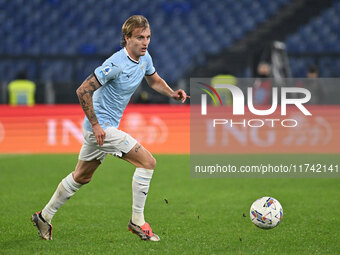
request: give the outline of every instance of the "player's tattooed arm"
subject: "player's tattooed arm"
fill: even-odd
[[[96,138],[96,140],[99,146],[102,146],[106,135],[104,130],[101,127],[98,122],[98,120],[95,113],[93,105],[93,94],[101,85],[97,79],[94,74],[91,74],[81,85],[77,90],[76,92],[79,99],[79,101],[83,110],[90,122],[92,127],[93,132]]]
[[[98,121],[95,113],[94,110],[92,97],[95,90],[96,90],[101,86],[100,84],[94,75],[95,74],[90,74],[77,90],[76,92],[81,106],[85,114],[89,120],[92,126],[98,124]]]

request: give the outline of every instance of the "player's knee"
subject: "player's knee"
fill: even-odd
[[[155,169],[156,163],[156,161],[154,157],[152,155],[143,165],[144,168],[147,169],[153,169],[151,170]]]

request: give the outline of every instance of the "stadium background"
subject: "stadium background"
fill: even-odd
[[[128,16],[135,14],[144,14],[149,20],[152,27],[152,38],[149,51],[153,57],[156,69],[160,75],[174,87],[188,86],[185,80],[189,77],[211,77],[217,74],[229,73],[239,77],[255,77],[254,68],[261,59],[268,58],[262,49],[267,47],[274,41],[285,42],[289,61],[290,77],[305,77],[309,65],[318,65],[321,77],[339,77],[340,62],[339,19],[340,1],[328,0],[321,1],[311,0],[278,0],[274,1],[258,0],[246,0],[234,1],[230,0],[184,1],[131,1],[127,0],[114,2],[110,0],[92,1],[35,0],[31,1],[19,0],[10,1],[2,0],[0,4],[0,18],[2,39],[0,43],[0,72],[1,92],[0,103],[7,103],[7,83],[14,79],[20,70],[26,70],[29,78],[37,83],[36,102],[41,104],[46,102],[65,103],[77,103],[77,98],[72,93],[94,68],[100,64],[110,55],[120,48],[121,25]],[[168,100],[155,94],[144,101],[156,103],[162,103]],[[136,102],[143,101],[139,94],[133,98]]]
[[[122,127],[133,135],[155,154],[161,170],[155,177],[148,200],[150,210],[155,212],[152,221],[162,232],[163,246],[151,247],[143,243],[137,243],[127,234],[120,235],[130,211],[130,170],[127,165],[111,158],[101,168],[92,184],[76,197],[72,204],[65,206],[55,218],[55,242],[48,244],[37,243],[31,227],[26,226],[28,216],[48,200],[55,189],[54,185],[74,167],[81,144],[81,123],[83,116],[75,91],[84,79],[109,56],[120,48],[121,25],[129,15],[144,14],[149,20],[153,31],[149,49],[157,71],[173,88],[189,89],[189,77],[211,77],[221,74],[232,75],[237,78],[257,77],[256,68],[261,61],[270,62],[282,77],[306,77],[308,66],[317,66],[320,78],[336,78],[340,76],[340,1],[332,0],[206,0],[166,1],[98,0],[0,0],[0,165],[0,234],[0,254],[66,253],[76,252],[94,254],[129,254],[145,249],[152,254],[166,253],[195,254],[202,253],[265,254],[269,251],[288,254],[339,254],[339,221],[335,212],[339,209],[339,179],[286,179],[271,181],[264,179],[237,179],[193,180],[189,178],[190,124],[189,104],[180,105],[150,90],[144,81],[135,94],[122,121]],[[317,118],[305,128],[313,131],[297,141],[295,149],[283,152],[297,155],[281,154],[276,143],[267,162],[319,162],[323,163],[338,162],[339,106],[339,85],[331,82],[327,95],[311,107],[330,121],[333,137],[328,145],[322,143],[327,135],[317,123]],[[247,217],[249,206],[258,196],[270,194],[278,199],[288,213],[283,224],[272,232],[260,233],[253,229]],[[29,79],[36,83],[35,106],[8,106],[8,83],[14,80],[20,70],[25,70]],[[242,155],[261,151],[253,144],[249,152],[239,145],[236,154],[228,159],[255,164],[261,162],[263,155]],[[112,205],[110,194],[116,192],[121,198]],[[119,230],[111,232],[106,221],[110,221]],[[103,221],[99,221],[93,211],[100,212]],[[15,224],[8,226],[8,213]],[[316,133],[321,136],[312,140]],[[170,224],[169,217],[176,220]],[[42,177],[47,183],[40,183]]]
[[[13,1],[0,1],[0,18],[2,39],[0,43],[0,102],[4,105],[8,103],[8,83],[16,78],[17,73],[23,70],[27,72],[27,78],[35,82],[37,87],[35,95],[36,103],[40,105],[37,111],[27,112],[21,109],[2,106],[0,123],[0,151],[4,153],[27,152],[39,152],[29,141],[34,137],[39,140],[35,145],[42,152],[78,152],[81,142],[81,110],[63,117],[61,110],[51,111],[51,107],[45,109],[41,105],[77,104],[78,100],[74,91],[89,74],[109,56],[120,48],[121,25],[128,16],[135,14],[144,14],[149,20],[152,27],[152,37],[149,51],[153,57],[156,70],[174,89],[182,88],[189,92],[189,77],[211,77],[221,74],[233,75],[238,78],[258,77],[257,67],[260,62],[270,62],[273,70],[271,76],[275,78],[298,77],[306,77],[308,68],[313,65],[318,68],[320,77],[339,77],[340,61],[340,16],[340,2],[328,0],[323,1],[305,0],[292,1],[286,0],[269,1],[261,0],[221,1],[215,0],[203,1],[121,1],[113,2],[109,0],[89,1],[36,0],[32,1],[15,0]],[[154,152],[171,153],[178,151],[172,143],[171,132],[186,137],[184,147],[178,152],[189,153],[189,147],[187,122],[189,107],[182,107],[180,111],[188,113],[179,116],[167,115],[174,107],[162,107],[163,113],[158,110],[153,116],[142,113],[152,111],[152,104],[177,103],[154,92],[143,82],[130,102],[148,104],[134,109],[145,109],[141,111],[129,111],[123,120],[128,119],[128,131],[138,135],[139,139]],[[340,104],[337,95],[340,89],[335,83],[328,86],[327,96],[318,100],[317,104]],[[16,131],[27,135],[25,146],[17,146],[18,139],[12,136]],[[39,131],[34,132],[30,128],[35,126]],[[24,116],[24,122],[17,120]],[[28,118],[35,112],[34,118]],[[54,134],[55,138],[48,137]]]

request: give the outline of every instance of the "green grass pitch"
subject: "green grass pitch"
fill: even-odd
[[[126,229],[131,213],[131,182],[134,168],[126,162],[109,156],[95,174],[91,183],[86,185],[60,209],[53,219],[53,241],[42,241],[29,219],[32,214],[41,209],[47,203],[61,179],[74,169],[78,155],[0,155],[0,254],[230,254],[340,254],[340,179],[297,179],[271,179],[267,178],[241,179],[210,179],[190,178],[190,160],[188,155],[155,155],[158,164],[152,181],[145,212],[146,217],[153,229],[161,238],[161,242],[155,243],[142,241]],[[249,207],[254,200],[265,195],[273,196],[281,202],[284,210],[283,220],[277,228],[270,230],[262,230],[254,226],[249,219]],[[330,160],[339,159],[339,155],[324,156],[316,155],[325,163]],[[299,155],[279,156],[293,162],[304,157]],[[256,161],[258,157],[246,155],[247,162]],[[278,159],[274,155],[273,162]]]

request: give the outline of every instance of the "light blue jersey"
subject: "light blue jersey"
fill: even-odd
[[[96,116],[101,127],[105,129],[108,127],[114,127],[118,128],[122,115],[132,95],[140,84],[145,75],[151,75],[155,73],[155,69],[153,65],[152,59],[148,52],[143,56],[141,56],[138,62],[129,57],[127,50],[124,48],[114,54],[109,58],[100,66],[95,69],[94,74],[99,82],[102,86],[93,93],[93,103]],[[86,115],[82,127],[89,131],[92,131],[91,125]]]

